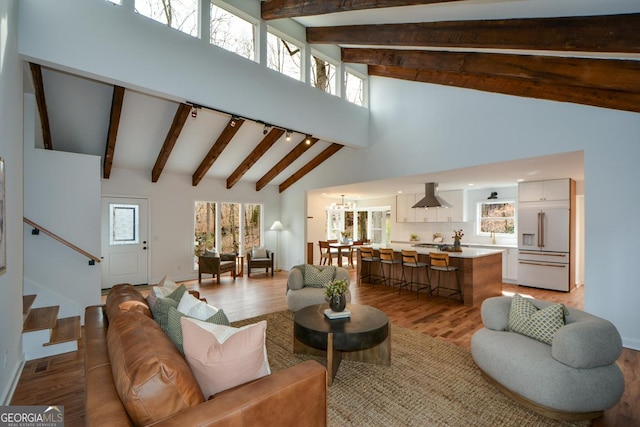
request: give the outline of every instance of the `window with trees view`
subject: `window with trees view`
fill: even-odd
[[[135,11],[140,14],[167,25],[172,28],[176,29],[197,38],[198,34],[199,0],[135,0]]]
[[[255,246],[258,247],[262,246],[261,241],[262,219],[262,205],[256,204],[245,204],[244,207],[245,212],[244,219],[244,246],[247,250]]]
[[[511,201],[496,201],[494,202],[484,202],[478,203],[477,219],[478,235],[496,233],[494,234],[515,235],[515,202]]]
[[[195,231],[194,254],[196,257],[204,252],[205,249],[212,249],[216,247],[216,203],[212,202],[196,201],[194,210],[195,218]]]
[[[349,72],[345,72],[345,99],[348,101],[360,106],[364,106],[364,80],[361,78]]]
[[[268,68],[275,70],[297,80],[301,80],[301,62],[302,58],[301,47],[292,42],[283,39],[270,32],[267,35],[267,64]]]
[[[211,2],[210,5],[210,43],[235,53],[250,60],[255,60],[256,25],[255,24],[228,11]]]
[[[311,85],[323,91],[333,95],[337,95],[336,80],[336,65],[312,54],[310,67],[311,75]]]

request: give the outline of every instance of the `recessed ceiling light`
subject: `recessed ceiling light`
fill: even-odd
[[[516,182],[522,182],[525,180],[521,178],[516,180],[518,181]]]
[[[398,190],[397,192],[398,194],[402,194],[404,192],[402,190]]]
[[[470,186],[474,186],[476,184],[472,183],[467,184]]]

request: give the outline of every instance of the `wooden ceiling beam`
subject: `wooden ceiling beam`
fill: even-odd
[[[342,60],[346,62],[393,67],[397,66],[430,71],[508,77],[530,80],[543,84],[578,86],[640,93],[640,61],[628,60],[600,59],[568,57],[500,54],[413,50],[376,49],[368,48],[361,49],[343,48],[342,53]]]
[[[206,174],[213,164],[235,135],[245,121],[243,119],[232,117],[227,124],[220,135],[198,167],[192,178],[192,185],[197,186],[198,184]]]
[[[540,83],[535,81],[513,77],[494,76],[436,71],[405,67],[383,66],[369,65],[369,75],[459,87],[497,93],[533,98],[581,104],[627,111],[640,112],[640,94],[632,92],[575,86],[566,84]]]
[[[314,137],[310,138],[308,145],[306,142],[306,136],[301,142],[264,175],[256,184],[256,191],[259,191],[263,188],[296,160],[305,152],[320,140]]]
[[[575,17],[463,21],[431,22],[402,24],[388,24],[327,27],[308,27],[306,31],[308,43],[432,47],[478,48],[594,52],[640,53],[640,14],[630,14]]]
[[[43,78],[40,64],[30,63],[30,68],[34,86],[36,101],[41,123],[43,140],[45,149],[52,150],[52,141],[45,96]]]
[[[279,192],[281,193],[314,169],[337,152],[345,146],[335,143],[334,143],[328,147],[304,166],[297,171],[279,185]]]
[[[155,163],[152,172],[152,181],[153,183],[157,182],[164,168],[182,130],[191,109],[191,106],[187,104],[181,103],[178,107],[174,116],[173,121]]]
[[[253,150],[227,179],[227,189],[232,188],[249,169],[276,143],[285,132],[283,129],[273,128]]]
[[[110,119],[104,158],[103,161],[103,179],[109,179],[114,157],[115,149],[122,110],[125,88],[120,86],[114,85],[111,107]]]
[[[261,2],[261,17],[265,20],[289,18],[359,10],[395,7],[453,2],[462,0],[357,0],[353,1],[335,0],[268,0]]]

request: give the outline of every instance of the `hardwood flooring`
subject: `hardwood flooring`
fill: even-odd
[[[373,286],[366,284],[356,287],[355,269],[351,269],[352,278],[352,302],[370,305],[385,310],[393,324],[434,336],[469,349],[472,334],[481,327],[480,308],[465,307],[457,301],[422,294],[416,299],[416,293],[404,289],[399,295],[397,288],[393,289],[382,285]],[[64,406],[66,426],[84,426],[84,354],[81,342],[79,351],[27,362],[12,400],[13,405],[45,405],[54,404]],[[277,272],[274,277],[254,270],[250,279],[245,276],[234,281],[227,275],[223,275],[220,286],[212,279],[203,279],[202,285],[195,281],[185,282],[188,288],[199,290],[211,305],[223,308],[231,321],[239,320],[286,309],[285,295],[287,271]],[[623,427],[640,425],[640,376],[637,371],[640,364],[640,352],[624,349],[619,364],[625,376],[625,392],[620,402],[591,424],[596,427]],[[571,293],[553,292],[504,284],[503,292],[517,292],[537,298],[560,302],[569,306],[583,309],[583,287]]]

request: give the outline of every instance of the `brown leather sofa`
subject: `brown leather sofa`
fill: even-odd
[[[85,408],[86,426],[237,426],[327,426],[327,401],[326,368],[314,361],[307,361],[251,382],[217,394],[208,399],[201,392],[184,358],[151,316],[151,312],[143,296],[130,285],[118,285],[110,292],[105,305],[87,307],[85,311]]]
[[[199,266],[198,271],[198,282],[201,283],[202,274],[204,273],[213,275],[217,277],[217,283],[220,284],[220,274],[227,272],[231,272],[234,281],[236,277],[236,254],[220,254],[220,256],[198,256],[198,262]]]

